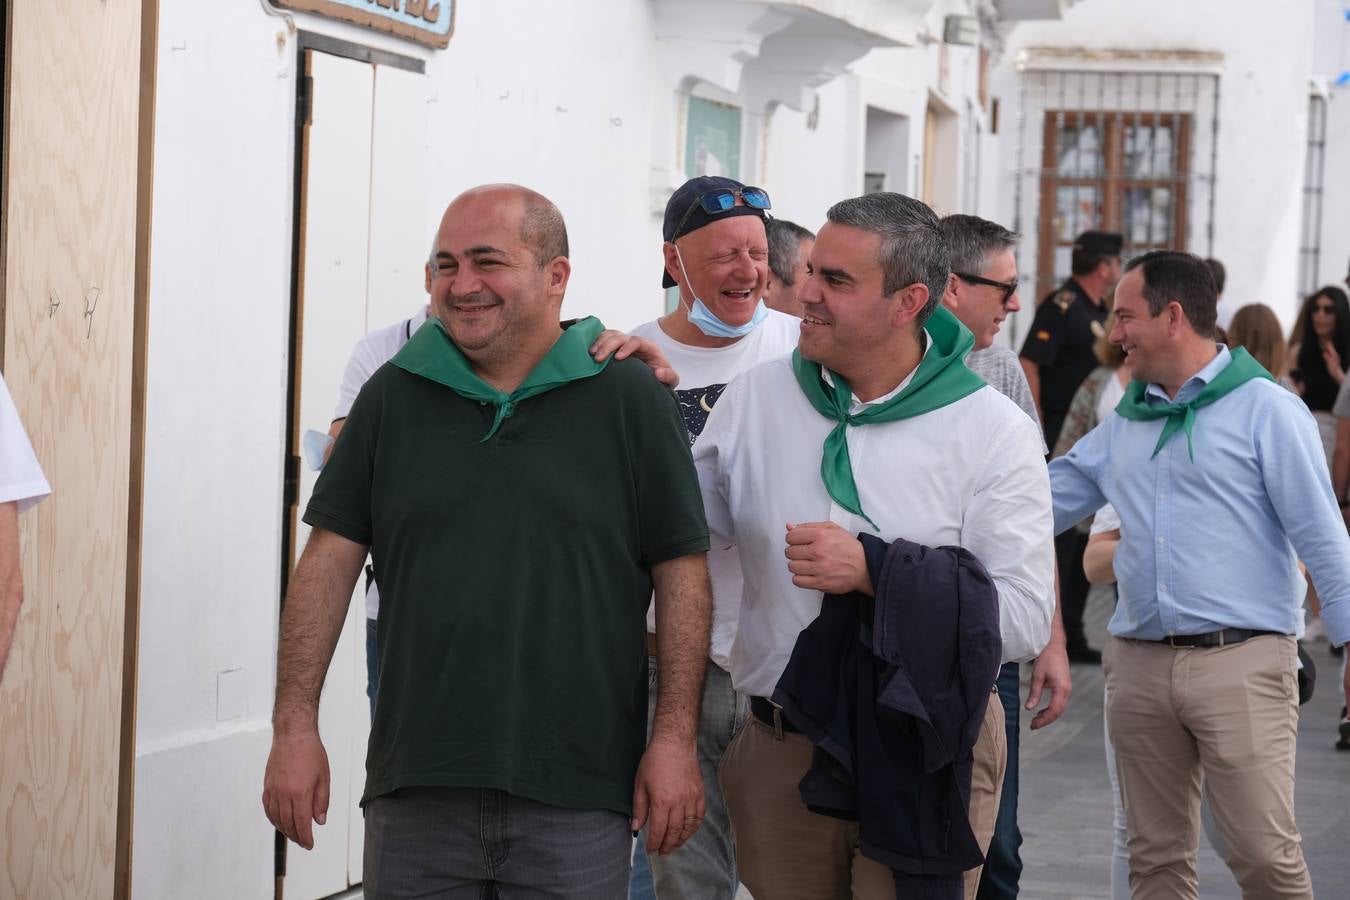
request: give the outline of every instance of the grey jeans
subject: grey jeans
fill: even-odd
[[[717,777],[718,768],[724,753],[747,714],[748,704],[734,690],[728,673],[709,660],[703,694],[697,748],[706,799],[706,815],[701,827],[687,842],[669,856],[649,855],[656,895],[661,900],[734,900],[738,884],[730,819]],[[657,692],[656,660],[649,657],[649,703],[648,730],[654,717]],[[644,828],[638,839],[644,847],[648,831]]]
[[[551,806],[496,790],[419,787],[404,789],[373,799],[366,805],[363,890],[366,900],[409,900],[422,897],[449,900],[626,900],[632,837],[627,816],[610,810],[579,810]]]

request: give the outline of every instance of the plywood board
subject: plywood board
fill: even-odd
[[[4,277],[4,372],[55,495],[20,518],[26,596],[0,699],[0,897],[104,898],[114,894],[125,611],[138,185],[141,2],[87,5],[77,17],[58,4],[10,4],[6,235]]]

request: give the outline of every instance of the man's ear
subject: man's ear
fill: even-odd
[[[672,280],[677,282],[681,282],[681,273],[677,255],[677,251],[673,242],[666,241],[663,245],[663,259],[666,271]]]
[[[949,273],[946,285],[945,293],[942,301],[948,308],[956,310],[959,306],[960,279],[954,274]]]
[[[1165,309],[1164,313],[1167,317],[1167,327],[1169,337],[1177,337],[1184,326],[1189,326],[1189,322],[1180,304],[1176,301],[1171,301]]]
[[[916,282],[900,289],[891,296],[893,304],[891,322],[892,326],[902,326],[915,321],[927,303],[929,296],[929,291],[926,285]]]
[[[564,294],[570,277],[570,260],[563,256],[556,256],[544,266],[548,277],[548,289],[550,294],[555,294],[560,297]]]

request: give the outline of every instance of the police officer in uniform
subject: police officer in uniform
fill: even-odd
[[[1040,302],[1030,331],[1019,355],[1042,418],[1046,444],[1054,447],[1074,395],[1082,381],[1099,365],[1092,348],[1102,331],[1108,311],[1103,299],[1121,276],[1122,234],[1088,230],[1078,236],[1073,245],[1070,278]],[[1060,574],[1061,608],[1070,662],[1100,663],[1100,653],[1087,645],[1081,619],[1089,586],[1081,568],[1086,536],[1071,528],[1055,539]]]

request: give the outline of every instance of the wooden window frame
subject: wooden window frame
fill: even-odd
[[[1058,188],[1071,187],[1093,188],[1100,192],[1094,228],[1125,234],[1125,198],[1127,190],[1163,188],[1173,191],[1169,241],[1134,243],[1125,235],[1127,252],[1166,248],[1186,249],[1192,118],[1189,113],[1097,110],[1045,110],[1042,128],[1042,156],[1037,269],[1038,273],[1037,296],[1045,296],[1055,285],[1055,250],[1072,245],[1072,238],[1060,241],[1056,224],[1056,197]],[[1124,173],[1125,135],[1127,126],[1170,126],[1175,136],[1172,170],[1169,174],[1132,178]],[[1097,124],[1101,136],[1101,167],[1095,175],[1062,177],[1057,174],[1061,128],[1065,126],[1079,127]]]

